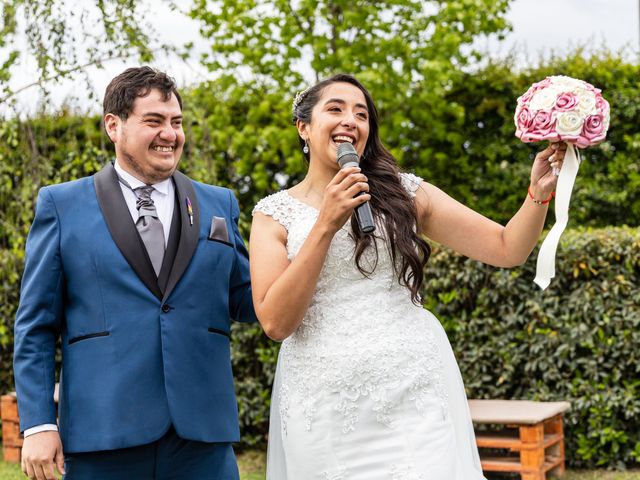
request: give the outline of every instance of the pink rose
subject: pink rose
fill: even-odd
[[[600,95],[597,95],[596,98],[596,103],[595,103],[597,111],[605,117],[608,115],[610,107],[608,102]]]
[[[517,99],[518,106],[519,105],[528,105],[531,99],[536,92],[538,90],[533,87],[530,87],[524,94]]]
[[[550,111],[544,110],[540,110],[535,113],[535,115],[531,116],[531,112],[527,111],[530,121],[525,123],[527,117],[523,117],[521,125],[528,125],[528,128],[520,128],[520,125],[516,132],[516,136],[524,142],[534,142],[544,140],[558,140],[558,135],[555,130],[555,119]],[[516,118],[516,122],[521,119]]]
[[[576,95],[571,92],[564,92],[557,96],[555,107],[558,111],[569,111],[573,109],[577,105],[579,100]]]
[[[600,113],[595,115],[591,115],[585,119],[582,131],[580,137],[577,142],[579,146],[584,147],[602,141],[605,135],[604,128],[604,118]]]
[[[551,111],[545,110],[540,110],[535,114],[533,121],[533,133],[540,137],[540,139],[544,139],[550,135],[555,133],[555,119]]]
[[[532,124],[533,118],[529,109],[527,106],[523,106],[518,109],[516,116],[516,126],[518,130],[522,131],[526,131],[530,128]]]
[[[582,81],[582,84],[583,82],[585,88],[597,94],[601,93],[601,89],[597,88],[591,84],[585,81]]]
[[[547,77],[543,80],[535,83],[530,87],[536,90],[542,89],[550,85],[552,81],[551,77]]]

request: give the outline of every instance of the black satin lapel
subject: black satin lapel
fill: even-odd
[[[176,171],[173,175],[177,193],[176,205],[180,210],[180,235],[178,247],[169,278],[164,294],[164,300],[169,296],[188,266],[197,246],[200,227],[200,213],[199,204],[192,184],[190,179],[180,172]],[[189,216],[187,198],[190,203],[192,208],[192,214]]]
[[[132,220],[115,171],[112,164],[108,164],[94,176],[94,184],[99,205],[113,239],[119,249],[131,267],[151,292],[160,299],[163,297],[158,285],[156,276],[143,243]]]
[[[158,285],[163,293],[166,289],[166,288],[175,258],[179,243],[180,236],[181,214],[179,206],[179,200],[176,189],[174,195],[175,199],[171,225],[169,232],[169,237],[160,273],[158,279]]]

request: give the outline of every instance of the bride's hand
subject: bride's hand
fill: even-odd
[[[555,191],[559,173],[562,166],[567,147],[567,143],[562,142],[551,143],[547,148],[536,155],[531,172],[530,185],[530,190],[534,198],[538,200],[545,200],[550,197],[551,193]]]
[[[346,222],[352,214],[356,207],[370,200],[369,189],[366,176],[360,172],[360,167],[345,168],[340,170],[329,183],[325,189],[318,219],[318,223],[326,225],[332,233],[337,232]],[[355,196],[362,192],[363,195]]]

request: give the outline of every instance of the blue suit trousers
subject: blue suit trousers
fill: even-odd
[[[172,426],[163,437],[152,443],[140,446],[108,451],[69,454],[65,456],[65,466],[66,474],[62,480],[214,480],[240,480],[232,443],[209,443],[180,439]]]

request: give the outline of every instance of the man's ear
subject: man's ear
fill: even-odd
[[[107,113],[104,118],[104,122],[105,130],[110,139],[114,143],[116,143],[118,136],[118,130],[121,120],[118,116],[111,113]]]

